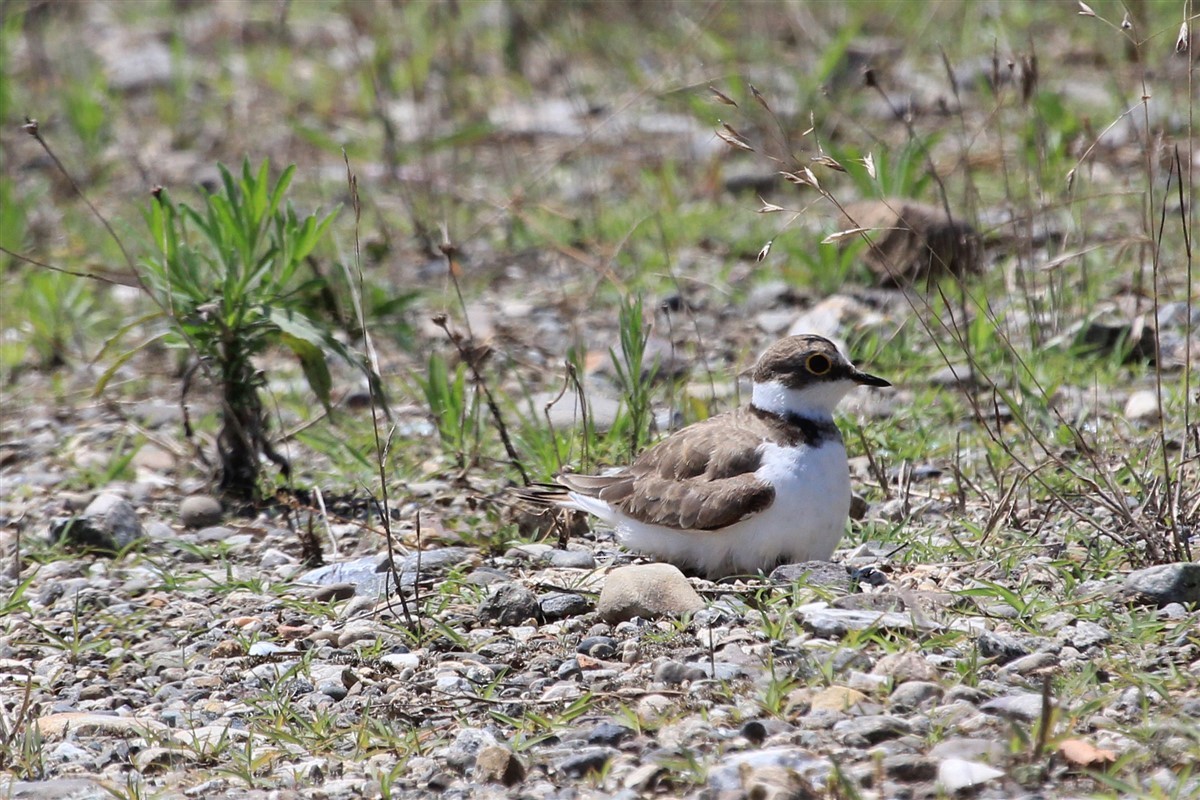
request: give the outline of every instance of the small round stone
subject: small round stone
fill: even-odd
[[[180,503],[179,514],[181,524],[190,529],[198,529],[217,525],[222,520],[223,510],[221,505],[215,498],[205,495],[194,495],[186,498]]]

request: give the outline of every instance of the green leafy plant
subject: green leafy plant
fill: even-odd
[[[651,403],[651,387],[660,367],[657,360],[647,363],[646,348],[650,333],[643,312],[643,303],[640,296],[635,299],[623,298],[619,311],[619,334],[620,354],[610,348],[610,356],[624,400],[624,416],[614,427],[613,434],[619,434],[622,430],[629,437],[629,457],[635,456],[649,440],[652,410]]]
[[[169,343],[190,348],[197,361],[194,366],[217,387],[221,398],[221,428],[217,441],[220,492],[235,501],[255,501],[260,495],[260,454],[269,458],[288,476],[290,465],[275,449],[268,434],[269,422],[263,401],[265,378],[253,360],[272,347],[284,346],[297,356],[311,390],[328,411],[332,384],[326,353],[336,353],[365,372],[374,387],[378,385],[367,364],[332,336],[329,329],[308,313],[306,282],[299,270],[326,232],[335,214],[301,216],[283,199],[294,175],[294,166],[287,167],[272,186],[266,160],[253,172],[247,159],[238,178],[222,165],[220,191],[205,196],[201,209],[173,201],[165,190],[158,190],[146,218],[158,253],[144,261],[146,286],[170,319]]]
[[[416,378],[424,395],[445,450],[454,454],[458,466],[463,469],[470,463],[467,455],[471,448],[472,430],[478,430],[479,404],[477,393],[467,391],[466,381],[467,365],[461,362],[452,370],[441,355],[434,353],[429,358],[426,376]]]
[[[83,343],[95,333],[101,321],[101,314],[93,287],[73,276],[57,272],[34,270],[25,274],[12,306],[21,323],[21,328],[27,345],[25,358],[39,369],[54,369],[67,363],[69,354],[83,347]]]

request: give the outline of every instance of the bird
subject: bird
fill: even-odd
[[[598,475],[564,473],[556,476],[557,506],[586,512],[614,528],[618,541],[629,549],[714,578],[768,571],[779,564],[829,560],[842,537],[849,513],[851,490],[846,449],[832,413],[843,397],[856,386],[889,387],[891,382],[858,369],[825,337],[810,334],[789,336],[774,343],[759,357],[753,370],[750,403],[682,428],[646,450],[623,469]]]

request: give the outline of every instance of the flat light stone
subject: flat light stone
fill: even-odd
[[[1124,415],[1126,419],[1134,421],[1145,422],[1156,420],[1159,415],[1159,404],[1156,392],[1149,390],[1138,390],[1131,393],[1126,402],[1124,409]]]
[[[980,785],[1003,776],[1004,772],[985,764],[954,758],[943,759],[939,765],[937,783],[946,793],[952,795],[969,788]]]
[[[118,735],[131,735],[142,736],[166,730],[168,726],[156,720],[83,712],[61,712],[38,718],[34,723],[42,737],[48,739],[57,739],[70,733],[79,736]]]
[[[994,738],[967,738],[957,737],[943,740],[934,745],[929,752],[930,757],[938,759],[955,759],[973,761],[984,761],[992,763],[999,763],[1007,754],[1007,749],[1004,742]]]
[[[597,611],[602,619],[611,623],[629,620],[635,617],[647,618],[674,617],[704,609],[704,602],[678,568],[667,564],[626,565],[607,574],[597,605]]]
[[[923,618],[918,618],[911,614],[896,612],[882,612],[831,608],[825,603],[816,603],[798,607],[796,611],[804,627],[815,635],[824,638],[839,639],[851,631],[860,631],[872,628],[901,631],[913,633],[938,629],[940,626]]]
[[[5,776],[0,776],[0,797],[13,800],[69,800],[113,797],[104,784],[90,778],[56,778],[40,781],[24,781],[12,780]]]

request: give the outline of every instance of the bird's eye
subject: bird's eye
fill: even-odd
[[[807,357],[805,364],[806,368],[811,374],[820,376],[829,372],[832,367],[832,362],[828,357],[822,354],[814,354]]]

